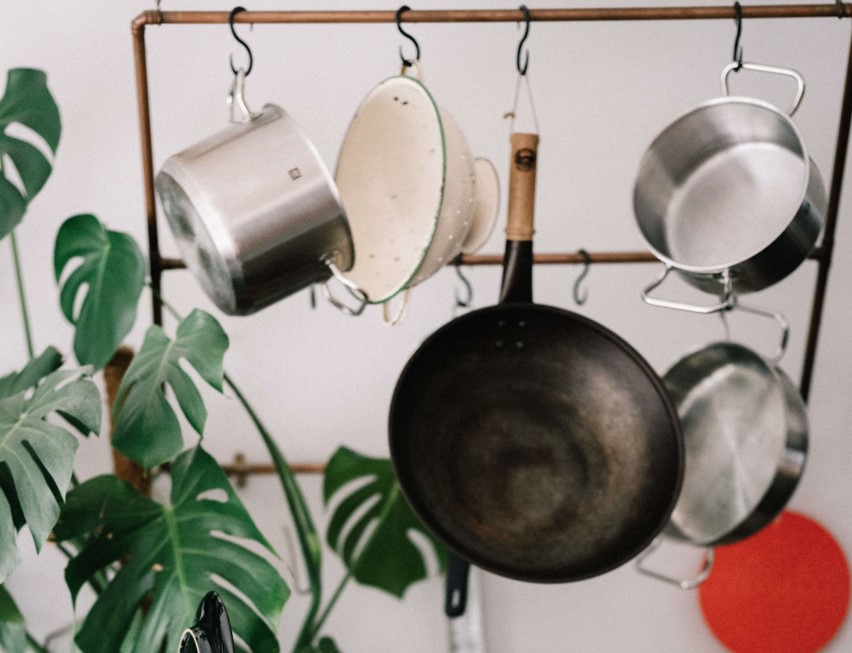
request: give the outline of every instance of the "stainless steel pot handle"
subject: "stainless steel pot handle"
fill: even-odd
[[[706,553],[703,567],[697,575],[692,578],[684,579],[678,578],[650,568],[645,565],[646,559],[650,556],[658,549],[662,542],[662,538],[658,537],[636,558],[635,563],[637,570],[644,575],[672,584],[683,590],[690,590],[695,589],[705,582],[710,574],[714,563],[715,551],[714,547],[702,547]]]
[[[785,317],[776,311],[761,308],[735,301],[734,305],[737,309],[759,315],[771,318],[779,325],[781,332],[780,343],[770,360],[776,365],[786,352],[789,336],[789,324]]]
[[[368,296],[355,284],[344,276],[335,263],[333,256],[328,256],[322,261],[329,269],[333,277],[346,287],[350,293],[354,295],[359,302],[358,306],[354,308],[348,306],[333,296],[327,281],[320,282],[320,288],[323,295],[330,303],[344,313],[351,316],[359,316],[364,310],[369,301]]]
[[[792,104],[790,108],[787,112],[788,116],[792,117],[799,107],[805,92],[805,82],[803,76],[798,72],[792,69],[761,64],[751,63],[739,63],[734,61],[725,66],[721,74],[721,85],[722,91],[726,96],[730,95],[728,78],[731,72],[741,69],[746,69],[755,71],[781,75],[791,77],[796,80],[797,86],[797,91]]]
[[[227,103],[229,110],[229,120],[233,123],[243,123],[251,121],[257,115],[250,110],[246,103],[244,96],[244,92],[245,78],[246,74],[244,69],[240,68],[236,73],[227,99]],[[241,115],[235,117],[235,106]]]
[[[732,287],[731,277],[726,273],[724,277],[724,289],[719,303],[707,306],[703,306],[684,303],[652,297],[650,293],[663,283],[673,268],[671,264],[666,264],[662,274],[642,291],[642,300],[649,305],[702,314],[710,314],[731,309],[736,303]]]

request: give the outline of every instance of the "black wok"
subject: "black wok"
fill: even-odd
[[[634,349],[614,333],[587,318],[562,309],[532,303],[532,224],[537,135],[513,134],[509,200],[509,218],[501,304],[464,314],[430,336],[407,363],[394,390],[389,421],[391,455],[402,491],[425,525],[456,554],[480,567],[503,576],[534,582],[566,582],[592,577],[623,564],[645,548],[666,525],[680,489],[683,467],[683,446],[679,419],[662,381]]]

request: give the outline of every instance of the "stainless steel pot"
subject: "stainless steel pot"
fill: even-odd
[[[804,261],[814,248],[823,224],[826,202],[824,184],[791,117],[804,95],[804,81],[799,73],[788,69],[745,63],[741,67],[795,78],[797,86],[796,98],[788,114],[768,103],[754,98],[728,96],[728,77],[737,64],[728,65],[721,74],[724,96],[705,103],[681,116],[654,139],[641,161],[632,199],[638,226],[652,252],[666,265],[666,274],[673,268],[691,285],[716,295],[731,290],[742,293],[760,290],[784,278]],[[662,277],[644,291],[646,302],[668,307],[668,302],[648,295],[662,281]]]
[[[333,179],[306,135],[282,108],[268,103],[259,114],[249,111],[243,97],[243,73],[238,71],[230,96],[231,124],[219,132],[168,159],[156,177],[156,186],[170,227],[188,267],[212,301],[226,314],[250,314],[311,284],[328,279],[334,272],[349,270],[355,258],[348,222]]]
[[[730,342],[719,342],[701,348],[683,357],[664,374],[663,380],[676,407],[682,424],[685,450],[684,480],[678,500],[663,534],[674,539],[705,547],[734,543],[752,535],[771,522],[784,508],[797,486],[805,465],[808,443],[808,428],[805,404],[793,383],[778,365],[744,346]],[[699,577],[683,580],[651,569],[644,563],[653,547],[637,558],[638,568],[645,573],[691,590],[706,579],[712,565],[712,549],[708,550],[707,562]]]

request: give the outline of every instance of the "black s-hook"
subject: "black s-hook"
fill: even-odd
[[[248,56],[248,65],[244,73],[247,77],[252,70],[253,62],[253,57],[251,49],[246,42],[237,35],[234,25],[235,16],[239,13],[247,10],[241,6],[237,6],[229,13],[229,24],[230,30],[235,40],[241,44],[245,49]],[[232,72],[236,75],[238,71],[235,67],[233,61],[233,54],[230,55],[230,65]]]
[[[577,252],[583,257],[583,268],[580,274],[575,281],[573,289],[573,297],[576,305],[584,305],[588,298],[588,290],[581,291],[581,284],[585,277],[588,275],[591,262],[591,256],[585,249],[581,249]]]
[[[411,9],[408,5],[403,5],[396,11],[396,25],[399,32],[413,43],[416,49],[415,60],[419,61],[420,57],[420,47],[416,39],[402,28],[401,23],[402,13]],[[410,67],[413,65],[413,61],[405,58],[402,52],[402,45],[399,49],[400,58],[404,67]]]
[[[740,44],[740,40],[742,32],[742,8],[739,1],[734,3],[734,8],[736,28],[736,34],[733,49],[733,61],[737,63],[735,71],[739,71],[743,63],[743,49]]]
[[[530,23],[531,19],[529,10],[526,5],[520,5],[519,10],[523,13],[525,24],[525,31],[518,45],[516,56],[516,66],[518,73],[522,76],[527,73],[529,62],[529,53],[527,50],[523,66],[521,63],[522,48],[529,35],[530,29]]]

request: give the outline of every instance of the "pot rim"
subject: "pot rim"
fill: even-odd
[[[806,201],[813,172],[819,174],[814,163],[810,157],[808,149],[799,129],[788,114],[770,102],[750,96],[721,96],[703,102],[684,111],[658,132],[644,152],[639,165],[639,170],[634,181],[633,208],[640,234],[651,252],[657,259],[680,272],[699,277],[717,277],[737,266],[757,258],[788,230],[799,214]],[[713,110],[716,106],[733,105],[751,105],[776,115],[793,135],[797,144],[801,150],[801,154],[792,152],[804,164],[795,209],[785,223],[747,254],[729,261],[705,265],[695,265],[682,262],[671,256],[660,251],[645,234],[642,224],[643,220],[637,208],[637,198],[640,179],[647,160],[657,144],[677,125],[698,113]],[[817,246],[815,239],[805,257]]]

